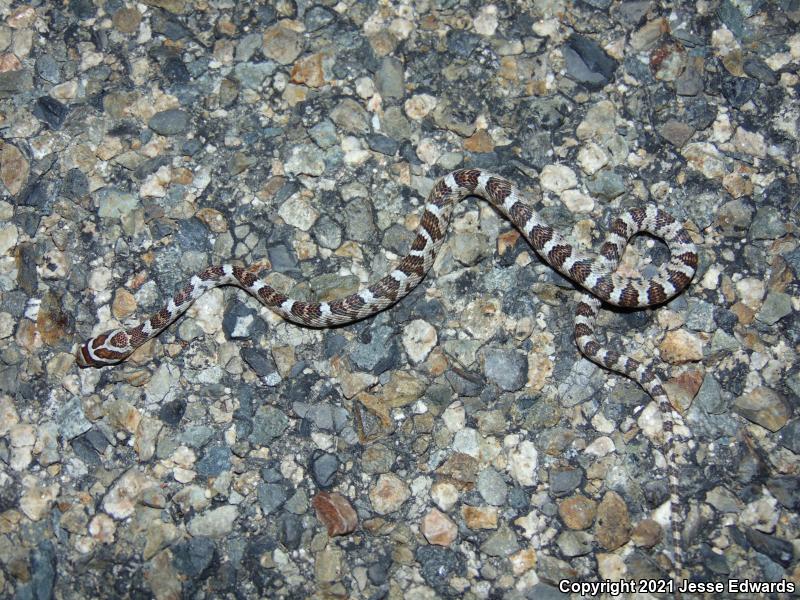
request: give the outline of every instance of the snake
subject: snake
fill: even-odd
[[[669,489],[670,517],[674,554],[670,574],[675,577],[683,564],[682,547],[678,525],[683,520],[679,504],[679,471],[675,459],[676,429],[685,430],[681,414],[672,407],[652,359],[646,364],[604,346],[595,335],[595,322],[603,303],[627,309],[643,309],[663,304],[683,291],[694,277],[698,264],[698,252],[688,232],[672,215],[652,204],[630,208],[614,219],[598,252],[594,253],[579,249],[542,219],[521,191],[508,179],[482,169],[469,168],[452,171],[435,182],[428,196],[409,252],[382,278],[352,294],[327,302],[308,302],[292,298],[280,292],[250,270],[235,264],[212,265],[197,273],[159,311],[132,327],[115,329],[88,339],[76,350],[76,362],[81,367],[101,367],[122,362],[144,343],[158,335],[188,309],[191,304],[208,290],[219,286],[232,285],[243,289],[281,317],[299,325],[322,328],[352,323],[380,312],[404,298],[419,284],[431,268],[444,241],[454,206],[467,196],[482,197],[510,221],[544,261],[579,287],[582,294],[576,306],[574,334],[578,349],[588,359],[606,369],[622,374],[640,385],[659,407],[663,426],[663,445]],[[617,272],[620,259],[631,237],[640,233],[647,233],[664,241],[670,252],[670,258],[657,268],[654,276],[624,275]]]

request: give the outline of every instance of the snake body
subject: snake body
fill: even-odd
[[[574,332],[578,348],[588,359],[605,368],[622,374],[637,382],[656,402],[662,414],[665,452],[669,482],[673,539],[675,550],[674,569],[679,571],[682,559],[678,528],[678,474],[674,453],[674,430],[683,423],[680,414],[673,410],[661,382],[652,367],[603,347],[595,338],[594,324],[602,301],[615,306],[640,309],[663,303],[681,292],[692,280],[698,264],[698,253],[687,232],[669,213],[651,205],[628,210],[614,220],[604,243],[597,254],[582,252],[541,219],[519,190],[505,178],[479,169],[461,169],[447,174],[435,183],[428,197],[409,253],[385,277],[355,293],[331,302],[305,302],[286,296],[243,267],[229,264],[210,266],[192,277],[188,284],[176,293],[162,309],[132,328],[117,329],[91,338],[80,346],[75,359],[81,367],[100,367],[122,362],[137,348],[169,326],[205,291],[221,285],[235,285],[245,290],[283,318],[301,325],[325,327],[350,323],[380,312],[406,296],[424,277],[431,267],[444,239],[454,205],[464,197],[474,195],[486,199],[513,224],[546,262],[585,291],[577,306]],[[652,278],[622,276],[615,272],[629,237],[641,232],[646,232],[665,240],[671,255]]]

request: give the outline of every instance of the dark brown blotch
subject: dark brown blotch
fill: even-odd
[[[459,170],[453,173],[454,180],[461,187],[469,189],[470,191],[474,190],[478,183],[478,179],[480,174],[480,171],[473,169],[465,169],[463,170]]]
[[[667,296],[665,292],[664,287],[659,283],[655,281],[651,281],[647,291],[648,301],[649,304],[659,304],[667,300]]]
[[[632,283],[628,283],[628,284],[623,290],[620,296],[620,300],[619,305],[623,307],[634,307],[638,305],[639,298],[639,294],[635,287],[634,287]]]
[[[144,325],[143,323],[129,331],[130,343],[133,347],[137,347],[144,343],[148,338],[143,331]]]
[[[614,288],[612,281],[607,277],[602,277],[598,279],[598,280],[592,291],[599,297],[604,300],[608,300]]]
[[[424,276],[424,260],[422,256],[407,255],[399,264],[397,268],[409,276],[416,275],[420,277]]]
[[[505,180],[493,177],[491,177],[487,182],[485,187],[496,204],[501,206],[505,200],[510,194],[512,189],[510,183]]]
[[[93,339],[92,344],[92,349],[96,350],[103,346],[108,338],[108,334],[101,334]]]
[[[449,196],[452,191],[448,186],[444,179],[439,179],[434,185],[428,197],[427,201],[441,207],[445,206],[448,202]]]
[[[537,225],[533,227],[531,234],[531,240],[534,246],[538,250],[542,250],[545,244],[551,240],[554,233],[553,229],[548,226]]]
[[[569,271],[571,276],[579,283],[584,283],[588,277],[591,272],[591,263],[588,261],[579,261],[572,266]]]
[[[300,301],[295,301],[292,306],[290,312],[293,315],[301,318],[305,316],[307,311],[308,306],[306,302]]]
[[[251,287],[257,278],[254,274],[248,271],[244,271],[237,279],[243,286],[247,287]]]
[[[686,252],[676,257],[676,258],[682,261],[684,264],[693,269],[696,269],[698,265],[698,254],[691,252]]]
[[[668,279],[675,287],[678,290],[682,289],[688,285],[690,281],[690,279],[687,275],[680,271],[668,270]]]
[[[198,276],[200,279],[206,281],[216,279],[223,276],[224,272],[221,266],[216,265],[205,268]]]
[[[352,295],[347,297],[344,301],[344,305],[353,311],[357,311],[362,308],[366,304],[363,298],[357,294]]]
[[[342,316],[347,316],[349,313],[345,305],[344,304],[343,300],[337,300],[330,303],[329,305],[331,313]]]
[[[646,210],[639,208],[629,209],[629,214],[634,222],[635,222],[638,228],[641,228],[644,221],[646,217]]]
[[[623,220],[618,218],[613,221],[610,228],[610,231],[626,239],[628,238],[628,226]]]
[[[119,332],[110,339],[110,343],[114,346],[119,347],[123,347],[127,346],[128,342],[128,335],[124,332]]]
[[[107,361],[118,361],[125,357],[121,356],[119,352],[113,351],[106,348],[99,348],[94,351],[95,356]]]
[[[656,226],[659,228],[665,227],[665,226],[674,223],[674,218],[670,214],[662,210],[658,210],[656,216]]]
[[[563,264],[572,254],[572,247],[568,245],[557,245],[548,253],[548,257],[550,264],[559,269],[561,268]]]
[[[516,201],[509,210],[509,215],[513,223],[519,228],[524,230],[525,227],[532,215],[532,211],[530,207],[519,201]]]
[[[618,261],[620,257],[619,250],[617,245],[611,242],[605,242],[602,246],[600,250],[600,254],[605,258],[614,262]]]
[[[436,242],[442,239],[443,233],[440,228],[438,218],[429,211],[425,210],[422,216],[420,226],[426,230],[432,241]]]
[[[600,349],[600,345],[595,341],[593,340],[586,343],[583,347],[583,352],[587,355],[591,357],[595,357]]]
[[[412,241],[411,250],[419,251],[424,250],[428,242],[426,238],[422,234],[417,234],[417,235],[413,242]]]
[[[183,304],[190,298],[191,294],[192,286],[188,286],[181,290],[174,296],[173,301],[176,306],[179,306]]]

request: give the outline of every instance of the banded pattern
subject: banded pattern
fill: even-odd
[[[385,277],[353,294],[330,302],[306,302],[287,297],[242,267],[229,264],[210,266],[195,276],[158,312],[132,328],[115,330],[92,338],[81,345],[76,354],[77,363],[83,367],[100,367],[122,362],[137,348],[175,321],[205,290],[222,285],[235,285],[245,290],[285,319],[301,325],[323,327],[350,323],[380,312],[404,297],[420,282],[431,267],[444,239],[454,204],[467,196],[476,195],[486,199],[511,221],[546,262],[586,291],[578,305],[574,331],[579,349],[586,357],[603,367],[620,373],[637,382],[657,402],[663,417],[673,526],[680,521],[678,510],[678,475],[674,452],[674,435],[678,425],[683,426],[680,414],[673,410],[661,384],[653,369],[605,348],[595,339],[594,325],[601,301],[620,307],[643,308],[663,303],[682,291],[692,279],[698,264],[697,251],[688,234],[672,216],[652,205],[627,211],[613,222],[605,242],[597,254],[580,251],[540,218],[518,189],[506,179],[479,169],[462,169],[450,173],[437,181],[427,199],[417,232],[408,254]],[[663,239],[670,248],[671,256],[653,278],[625,277],[615,271],[630,236],[640,232],[647,232]],[[677,527],[672,526],[675,545],[675,569],[680,570],[681,552]]]

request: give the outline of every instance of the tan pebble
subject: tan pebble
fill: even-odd
[[[123,288],[119,288],[115,293],[113,302],[112,303],[112,313],[114,317],[120,320],[125,318],[136,312],[137,304],[135,297],[129,292]]]
[[[99,513],[93,517],[89,525],[89,533],[97,542],[105,544],[113,543],[116,526],[113,520],[107,515],[103,513]]]
[[[302,50],[303,46],[303,37],[295,31],[286,26],[286,22],[282,22],[266,29],[263,34],[263,51],[266,56],[284,65],[292,63],[298,57]]]
[[[535,567],[537,562],[537,554],[533,548],[526,548],[520,550],[509,557],[510,562],[512,567],[512,571],[515,576],[519,576],[529,571]]]
[[[315,53],[303,57],[296,61],[293,66],[291,72],[291,81],[296,84],[304,84],[307,86],[315,88],[320,87],[326,83],[323,68],[323,59],[325,55],[322,53]]]
[[[378,514],[385,515],[399,510],[402,505],[411,495],[411,490],[405,482],[394,474],[384,474],[379,477],[377,482],[370,490],[369,495],[373,508]]]
[[[661,526],[655,521],[651,519],[644,519],[637,524],[631,533],[631,540],[638,546],[647,548],[651,548],[661,540],[663,533]]]
[[[450,510],[458,500],[459,496],[458,488],[450,482],[438,481],[432,485],[430,494],[432,499],[441,510],[446,511]]]
[[[766,387],[759,387],[737,399],[734,404],[735,411],[749,420],[773,432],[780,430],[786,423],[791,415],[791,408],[783,397],[778,392]]]
[[[494,148],[494,143],[489,133],[485,130],[478,130],[470,137],[464,141],[464,149],[473,152],[481,152],[479,153],[491,152]]]
[[[597,510],[597,502],[581,495],[576,495],[565,500],[559,504],[559,514],[567,527],[574,530],[583,530],[589,528],[594,521]]]
[[[30,27],[34,22],[36,18],[36,14],[35,9],[31,6],[22,6],[13,11],[11,15],[7,17],[6,22],[8,26],[14,29],[20,29]]]
[[[0,73],[3,73],[11,71],[16,71],[21,69],[22,65],[18,58],[12,53],[2,53],[0,56]]]
[[[597,509],[596,528],[596,535],[598,543],[607,550],[614,550],[629,541],[631,526],[627,506],[622,498],[615,492],[609,491],[604,496]]]
[[[445,514],[434,508],[424,516],[420,525],[420,531],[429,543],[433,545],[448,546],[455,541],[458,532],[456,524]]]
[[[120,33],[129,34],[134,33],[139,27],[141,20],[141,13],[135,8],[131,8],[123,7],[116,11],[111,19],[114,26]]]
[[[659,347],[662,359],[671,364],[682,364],[688,362],[696,362],[702,360],[704,343],[698,336],[683,329],[668,332]]]
[[[212,208],[206,207],[196,211],[198,212],[194,215],[209,228],[213,233],[225,233],[228,229],[228,224],[223,214],[219,211]]]
[[[23,153],[14,145],[6,143],[0,143],[0,179],[11,195],[16,195],[27,181],[29,170],[29,164]]]
[[[463,506],[461,512],[467,527],[474,530],[481,529],[497,529],[498,523],[498,508],[490,506],[479,507],[475,506]]]

